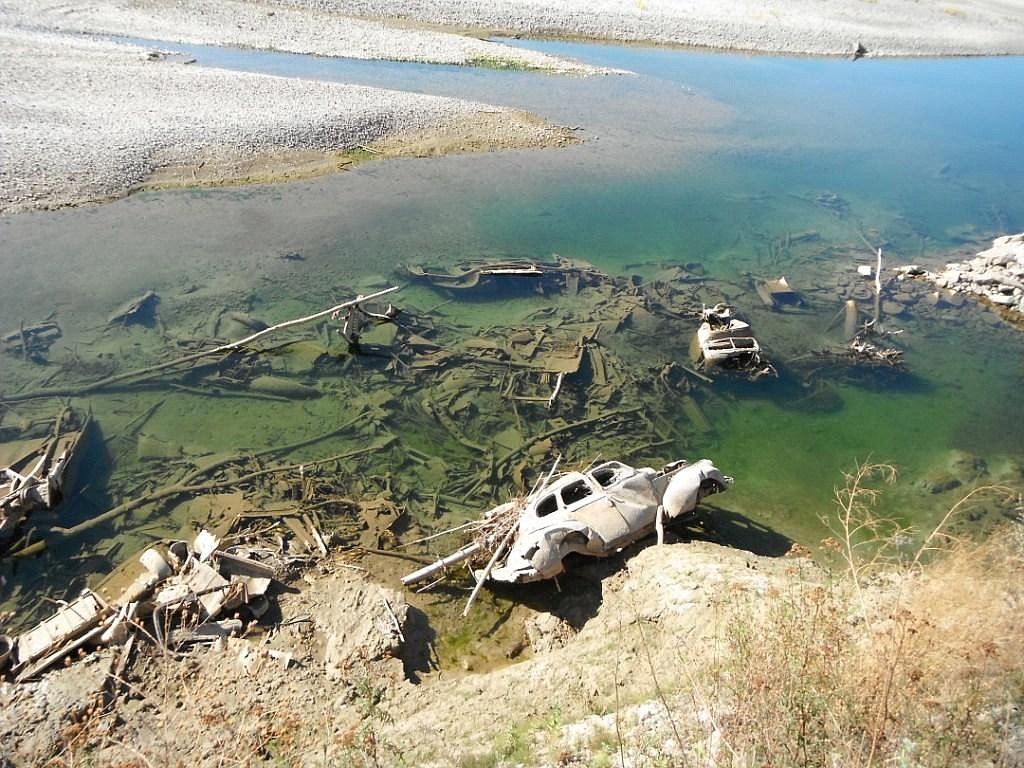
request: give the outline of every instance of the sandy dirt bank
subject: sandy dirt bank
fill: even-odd
[[[810,563],[761,557],[707,543],[677,544],[633,550],[626,568],[620,560],[589,562],[566,582],[576,599],[562,601],[562,610],[545,614],[522,608],[505,620],[501,639],[480,626],[473,644],[481,655],[489,645],[501,660],[496,670],[440,670],[432,664],[434,633],[423,612],[461,612],[463,595],[441,609],[437,596],[400,595],[336,564],[306,575],[302,592],[280,598],[286,625],[276,632],[208,651],[198,650],[181,663],[144,652],[131,668],[132,686],[137,693],[117,716],[94,717],[75,709],[89,704],[88,687],[102,687],[107,661],[101,656],[20,687],[0,683],[0,753],[22,766],[52,754],[72,765],[86,753],[99,764],[110,765],[142,759],[168,765],[276,764],[455,766],[520,724],[558,716],[557,727],[597,711],[614,711],[618,700],[633,729],[645,714],[632,711],[650,696],[652,673],[667,683],[679,677],[679,652],[685,648],[693,664],[714,645],[707,640],[716,630],[717,603],[729,595],[761,595],[784,586],[800,566],[815,573]],[[404,647],[393,656],[381,650],[374,608],[386,598],[398,607],[410,599]],[[290,661],[249,664],[239,651],[268,648]],[[362,562],[380,576],[387,562]],[[372,743],[360,723],[360,711],[374,734]],[[332,660],[331,646],[345,651],[340,664]],[[585,720],[576,730],[601,727]]]

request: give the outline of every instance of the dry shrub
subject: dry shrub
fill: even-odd
[[[784,589],[738,602],[725,611],[719,661],[708,677],[722,746],[712,760],[715,765],[754,766],[1020,766],[1024,763],[1024,630],[1021,613],[1024,590],[1024,536],[1020,523],[1009,523],[1005,530],[981,543],[952,540],[942,530],[964,506],[959,503],[915,552],[892,558],[886,556],[891,540],[864,547],[871,537],[899,537],[903,547],[906,533],[870,518],[871,478],[886,477],[889,469],[868,464],[846,479],[863,493],[836,492],[840,507],[838,551],[847,563],[841,578],[826,581],[811,573],[796,573]],[[1005,488],[973,490],[971,497],[998,493],[1004,503],[1019,504],[1020,496]]]
[[[836,592],[804,581],[795,581],[791,587],[733,605],[726,612],[722,654],[716,672],[717,696],[712,698],[725,713],[717,718],[729,754],[718,755],[718,760],[731,765],[828,765],[832,746],[841,735],[842,725],[858,715],[841,711],[855,703],[837,691],[844,685],[853,645],[852,629]]]
[[[1024,583],[1024,542],[1018,529],[980,544],[958,543],[916,579],[885,631],[878,660],[887,663],[894,679],[889,707],[893,734],[905,740],[905,746],[913,745],[921,765],[1021,765],[1024,761],[1024,714],[1019,709],[1024,700],[1024,622],[1021,614]]]

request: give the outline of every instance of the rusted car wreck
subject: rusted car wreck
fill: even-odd
[[[715,368],[728,369],[744,373],[754,380],[767,376],[778,376],[775,367],[765,359],[760,343],[753,335],[749,324],[737,318],[731,308],[723,302],[710,307],[705,306],[701,313],[701,323],[696,333],[697,356],[700,366],[705,370],[711,370]]]

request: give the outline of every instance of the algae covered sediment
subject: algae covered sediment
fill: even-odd
[[[253,158],[210,159],[195,163],[159,167],[127,192],[287,183],[352,170],[367,162],[412,157],[425,157],[516,148],[546,148],[563,147],[581,141],[571,130],[550,124],[522,110],[504,115],[482,113],[443,128],[409,131],[338,152],[281,149],[264,152]],[[494,68],[524,70],[525,67],[496,61]]]

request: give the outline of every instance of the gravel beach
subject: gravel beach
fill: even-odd
[[[202,44],[372,60],[410,61],[440,64],[501,66],[520,69],[534,69],[563,74],[590,75],[607,72],[582,63],[456,33],[345,15],[341,12],[229,0],[190,0],[181,4],[146,0],[127,2],[116,0],[55,5],[37,0],[23,0],[15,5],[0,4],[0,19],[21,27],[185,43]]]
[[[870,55],[907,56],[1024,54],[1024,6],[1012,0],[970,0],[953,3],[912,0],[659,0],[562,0],[556,3],[533,0],[283,0],[297,6],[370,17],[396,18],[457,27],[473,27],[522,34],[570,35],[615,41],[649,42],[716,49],[822,55],[851,55],[861,44]]]
[[[131,190],[162,168],[161,184],[176,183],[170,170],[181,169],[195,181],[274,180],[273,168],[260,168],[257,160],[274,158],[276,167],[321,156],[330,165],[339,151],[397,136],[421,136],[426,132],[449,137],[449,143],[494,146],[547,146],[567,140],[565,132],[521,112],[461,100],[342,84],[243,73],[193,66],[174,56],[162,56],[143,48],[83,37],[0,28],[0,54],[6,62],[0,73],[0,181],[0,210],[7,212],[39,207],[53,207],[107,199]]]
[[[563,145],[572,141],[570,133],[524,112],[451,99],[354,86],[208,69],[178,57],[94,37],[102,35],[357,58],[532,69],[571,76],[608,75],[610,71],[481,39],[487,32],[564,35],[729,49],[846,56],[861,47],[869,56],[1024,54],[1024,9],[1016,3],[978,0],[947,6],[903,0],[768,0],[743,0],[725,5],[708,0],[564,0],[556,4],[516,0],[289,0],[276,4],[213,0],[101,0],[89,3],[0,2],[0,89],[0,213],[110,199],[145,184],[228,183],[277,180],[325,172],[344,164],[338,153],[387,139],[388,153],[403,154],[402,136],[411,136],[407,153]]]

